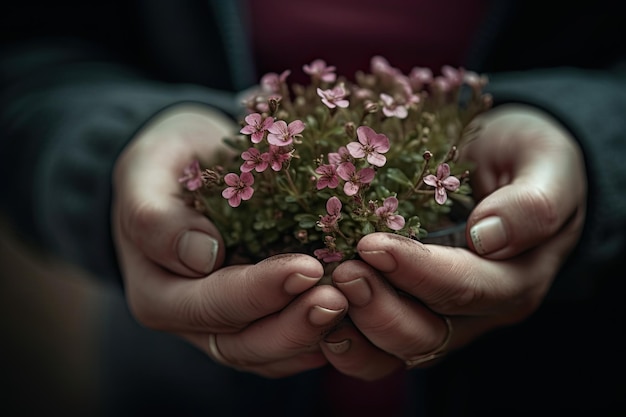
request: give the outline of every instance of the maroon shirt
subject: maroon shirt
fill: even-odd
[[[261,1],[251,1],[253,44],[260,73],[275,72],[291,69],[294,78],[302,75],[301,67],[317,58],[324,59],[328,65],[335,65],[339,74],[350,76],[358,69],[368,70],[370,57],[377,54],[387,58],[392,66],[399,68],[406,73],[415,66],[429,67],[437,73],[444,64],[461,66],[467,49],[485,11],[486,0],[443,0],[431,1],[383,0],[318,0],[314,1],[298,0],[265,0]]]

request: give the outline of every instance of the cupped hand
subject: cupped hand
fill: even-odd
[[[365,236],[358,244],[360,260],[346,262],[334,270],[333,280],[350,302],[350,317],[354,326],[343,326],[327,336],[321,346],[329,361],[342,372],[363,379],[376,379],[384,376],[403,365],[426,366],[434,362],[428,360],[467,344],[490,330],[523,321],[540,306],[557,273],[579,240],[584,221],[586,196],[585,168],[580,149],[570,134],[546,114],[522,105],[507,105],[492,110],[482,118],[483,128],[478,138],[463,148],[463,156],[477,164],[472,173],[472,185],[479,202],[468,219],[467,233],[469,248],[458,248],[422,243],[387,233],[376,233]]]
[[[224,251],[223,242],[215,226],[204,216],[188,205],[184,200],[178,180],[186,166],[195,158],[213,155],[220,145],[222,138],[234,132],[232,122],[206,108],[198,106],[175,106],[151,122],[140,131],[120,156],[114,170],[113,235],[124,281],[125,294],[130,308],[136,319],[146,327],[179,335],[224,365],[270,377],[287,376],[321,366],[327,362],[319,348],[319,341],[347,312],[347,300],[338,290],[330,286],[316,286],[324,272],[321,264],[312,257],[296,254],[271,257],[257,264],[224,266]]]

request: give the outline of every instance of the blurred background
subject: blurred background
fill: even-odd
[[[0,413],[7,412],[6,416],[73,415],[96,416],[98,408],[99,365],[96,360],[97,342],[94,329],[103,295],[93,280],[89,281],[85,273],[51,258],[37,248],[25,244],[6,219],[0,217],[0,326],[3,387],[0,391]]]

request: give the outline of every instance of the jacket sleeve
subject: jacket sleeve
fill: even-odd
[[[626,160],[626,74],[622,71],[587,70],[571,68],[554,68],[538,70],[503,73],[491,76],[489,88],[497,103],[518,102],[529,104],[544,109],[563,123],[578,141],[584,153],[588,182],[587,216],[581,240],[555,282],[549,297],[556,299],[568,299],[584,297],[594,293],[595,289],[604,279],[612,279],[604,275],[619,263],[623,266],[626,249]]]
[[[17,229],[33,238],[39,246],[49,248],[99,276],[119,278],[110,232],[111,171],[117,155],[143,124],[163,109],[180,102],[204,103],[229,113],[237,111],[232,94],[188,84],[168,84],[146,79],[100,54],[92,45],[64,41],[43,43],[4,50],[0,56],[0,168],[6,180],[0,199],[3,208],[16,223]]]

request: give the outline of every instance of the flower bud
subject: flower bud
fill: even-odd
[[[295,237],[302,243],[307,243],[308,241],[308,233],[307,231],[303,229],[300,229],[296,232]]]
[[[216,170],[205,169],[202,173],[201,176],[203,182],[205,186],[207,186],[215,184],[219,184],[221,177]]]
[[[455,160],[457,156],[458,152],[457,151],[457,146],[452,146],[447,155],[446,160],[447,161]]]
[[[334,249],[336,248],[336,244],[335,243],[336,239],[332,236],[330,235],[326,235],[324,238],[324,242],[326,247],[330,249]]]
[[[354,138],[356,133],[356,129],[354,123],[352,122],[348,122],[344,125],[344,129],[348,137],[353,138]]]
[[[268,98],[268,102],[270,113],[272,115],[276,113],[279,107],[280,102],[282,97],[278,96],[272,96]]]
[[[373,113],[371,114],[378,112],[380,108],[380,106],[378,102],[371,101],[367,101],[364,106],[366,114],[367,113]]]

